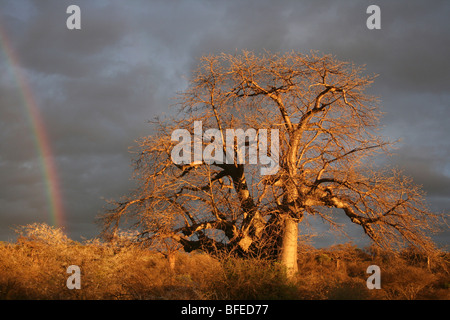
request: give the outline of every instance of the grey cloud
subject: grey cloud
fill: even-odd
[[[120,197],[132,188],[129,147],[136,138],[149,134],[151,127],[145,122],[157,114],[173,112],[168,106],[177,92],[186,88],[186,80],[201,55],[224,52],[231,53],[245,49],[261,52],[265,49],[275,52],[316,50],[334,54],[340,59],[367,65],[367,72],[380,74],[369,92],[382,97],[384,133],[393,139],[404,138],[397,155],[390,162],[404,168],[417,182],[423,184],[434,206],[442,209],[449,208],[450,144],[448,139],[449,97],[449,74],[446,70],[450,47],[449,2],[445,1],[376,1],[382,11],[382,29],[374,31],[366,28],[366,9],[373,1],[104,1],[72,1],[66,0],[30,1],[5,1],[0,4],[0,22],[16,51],[45,123],[52,146],[64,195],[69,234],[74,237],[95,235],[99,228],[92,223],[105,204],[103,198]],[[12,235],[7,225],[45,221],[47,208],[40,165],[20,91],[4,58],[0,54],[0,177],[8,184],[0,186],[0,240]],[[69,4],[78,4],[82,11],[82,31],[70,31],[65,28],[67,16],[66,9]]]
[[[105,53],[119,43],[128,30],[126,21],[122,19],[120,7],[111,5],[95,8],[95,5],[90,5],[91,9],[94,6],[95,10],[82,10],[82,19],[83,27],[90,33],[89,37],[82,31],[71,31],[66,28],[66,19],[70,16],[66,13],[66,9],[72,2],[70,1],[43,1],[36,3],[34,12],[25,23],[17,18],[9,18],[6,22],[4,27],[11,35],[12,42],[17,52],[22,65],[32,70],[46,74],[60,74],[73,77],[87,76],[96,72],[98,64],[104,57]]]
[[[446,150],[446,154],[440,154],[439,150],[434,150],[430,146],[415,146],[417,147],[408,146],[404,147],[397,151],[397,155],[391,158],[391,164],[395,165],[404,170],[407,175],[413,177],[414,182],[422,186],[429,196],[446,196],[450,195],[450,171],[446,170],[446,163],[448,160],[449,150]]]

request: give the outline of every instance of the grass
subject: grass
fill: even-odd
[[[279,264],[257,259],[241,259],[229,257],[219,260],[201,252],[187,253],[177,252],[175,270],[170,270],[168,261],[162,254],[134,246],[125,242],[108,244],[96,240],[86,241],[82,243],[73,241],[64,236],[58,229],[36,224],[20,229],[21,235],[15,243],[0,243],[0,299],[177,299],[191,299],[195,300],[216,299],[232,300],[237,299],[337,299],[365,300],[376,299],[435,299],[446,300],[450,299],[449,254],[445,252],[433,258],[429,265],[426,258],[410,250],[395,255],[371,248],[361,249],[349,244],[320,249],[309,247],[299,247],[299,272],[293,281],[286,279],[284,271]],[[378,265],[381,269],[381,289],[369,290],[365,283],[370,275],[365,272],[369,265]],[[78,265],[81,270],[81,290],[69,290],[66,285],[67,278],[71,275],[66,272],[69,265]]]

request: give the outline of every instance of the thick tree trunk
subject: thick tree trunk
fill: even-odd
[[[297,259],[298,239],[298,224],[297,220],[291,217],[286,217],[284,220],[284,229],[281,246],[281,251],[279,259],[282,265],[285,266],[288,278],[291,280],[298,271]]]

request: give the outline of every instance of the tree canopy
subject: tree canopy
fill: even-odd
[[[331,55],[305,54],[294,52],[283,54],[264,53],[259,55],[245,51],[240,54],[224,54],[202,57],[198,68],[193,72],[189,87],[178,95],[178,115],[153,121],[154,134],[139,140],[135,153],[135,176],[140,185],[134,192],[120,200],[113,201],[110,209],[102,218],[105,232],[113,233],[126,218],[138,230],[142,240],[170,239],[188,251],[197,249],[234,251],[243,255],[262,254],[268,257],[277,257],[294,272],[297,247],[298,225],[306,215],[316,215],[333,227],[340,227],[337,218],[343,215],[352,223],[359,225],[372,241],[382,247],[392,249],[412,245],[424,250],[431,250],[434,246],[429,233],[435,231],[439,218],[426,207],[423,191],[399,170],[379,167],[373,159],[388,155],[392,144],[378,133],[380,112],[376,98],[364,93],[376,76],[364,75],[364,68],[338,60]],[[199,121],[202,125],[201,150],[212,144],[215,158],[218,151],[240,153],[246,152],[240,162],[237,156],[230,162],[211,161],[184,153],[183,157],[192,160],[174,164],[172,151],[180,142],[172,137],[173,131],[182,129],[194,136]],[[261,174],[261,167],[267,167],[267,163],[250,161],[252,137],[248,135],[239,143],[226,144],[228,129],[255,130],[258,134],[264,130],[277,132],[278,136],[267,135],[268,143],[275,143],[277,158],[271,148],[266,155],[277,162],[276,174]],[[186,142],[189,148],[195,149],[195,138]],[[215,128],[214,135],[206,133]]]

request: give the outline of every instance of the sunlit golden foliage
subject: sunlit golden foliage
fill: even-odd
[[[211,299],[446,299],[450,299],[450,277],[449,273],[450,255],[444,251],[432,257],[426,256],[412,249],[405,250],[398,254],[393,254],[375,247],[361,249],[351,244],[339,245],[324,249],[317,249],[304,245],[299,246],[298,273],[293,281],[287,281],[283,268],[279,263],[257,259],[244,259],[231,256],[216,258],[198,251],[188,254],[179,252],[175,254],[175,268],[170,270],[168,260],[163,254],[140,247],[123,235],[115,242],[105,243],[98,240],[91,240],[81,243],[68,239],[61,230],[40,224],[34,224],[17,229],[20,235],[16,243],[0,243],[0,299],[192,299],[196,300]],[[370,290],[366,288],[367,267],[374,264],[381,267],[381,290]],[[65,283],[69,276],[66,272],[68,265],[78,265],[81,270],[81,289],[69,290]]]

